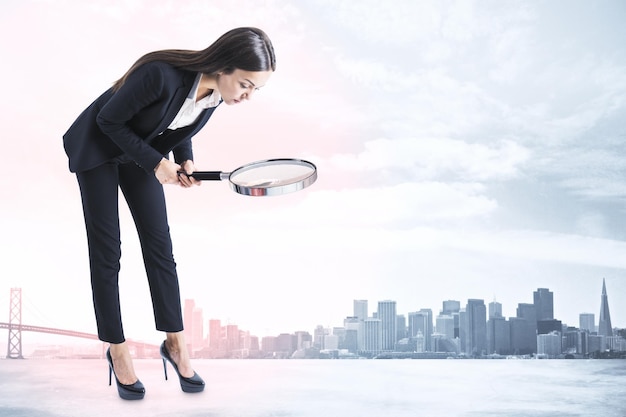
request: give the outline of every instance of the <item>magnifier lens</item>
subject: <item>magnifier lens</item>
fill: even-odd
[[[315,168],[308,164],[291,161],[283,163],[277,163],[275,161],[271,163],[261,163],[241,168],[233,172],[230,176],[230,181],[235,184],[242,187],[265,188],[275,187],[292,184],[301,181],[314,173]]]

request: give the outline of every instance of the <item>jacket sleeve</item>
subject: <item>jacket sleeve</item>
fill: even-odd
[[[193,161],[192,141],[190,137],[186,139],[172,150],[174,157],[175,163],[181,164],[186,161],[189,160]]]
[[[166,102],[164,76],[160,67],[154,65],[146,64],[131,73],[124,84],[111,98],[98,114],[96,121],[102,131],[126,154],[145,170],[149,172],[153,171],[163,157],[158,151],[145,142],[145,138],[141,137],[132,130],[129,123],[142,109],[156,104],[160,101]]]

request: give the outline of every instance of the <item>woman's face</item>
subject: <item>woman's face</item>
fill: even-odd
[[[244,100],[249,100],[255,92],[265,85],[273,71],[264,71],[260,72],[254,71],[246,71],[237,69],[230,74],[218,74],[216,80],[217,84],[217,88],[225,103],[229,105],[237,104]]]

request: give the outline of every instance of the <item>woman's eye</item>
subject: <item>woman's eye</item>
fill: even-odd
[[[240,86],[241,88],[246,89],[249,87],[245,84],[241,83]]]

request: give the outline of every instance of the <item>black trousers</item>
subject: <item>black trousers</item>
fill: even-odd
[[[183,330],[180,294],[167,216],[163,187],[152,173],[147,173],[133,162],[126,162],[119,159],[87,171],[76,173],[80,188],[88,240],[92,291],[99,339],[111,343],[120,343],[125,341],[122,323],[118,283],[120,267],[121,247],[119,222],[118,187],[121,189],[132,214],[138,232],[151,295],[157,331],[176,332]]]

